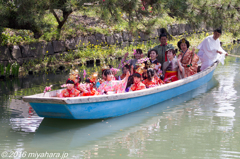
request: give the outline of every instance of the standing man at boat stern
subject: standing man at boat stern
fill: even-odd
[[[167,44],[167,39],[168,41],[167,36],[167,34],[165,33],[161,33],[159,37],[160,45],[154,47],[153,49],[158,51],[158,54],[157,59],[161,64],[162,67],[164,65],[162,64],[166,61],[168,61],[167,57],[165,53],[168,47],[169,48],[175,48],[171,45],[173,44]]]
[[[228,55],[226,51],[223,50],[220,44],[220,42],[219,37],[220,37],[222,33],[221,29],[215,29],[213,33],[213,35],[211,35],[205,38],[200,45],[198,45],[197,49],[199,49],[198,55],[200,59],[202,64],[201,65],[201,71],[205,70],[207,68],[213,64],[214,62],[218,60],[219,61],[224,65],[225,55],[227,56]]]

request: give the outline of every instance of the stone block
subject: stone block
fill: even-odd
[[[140,39],[138,36],[139,40],[140,41],[147,41],[149,38],[149,34],[142,32],[139,33]]]
[[[129,46],[129,42],[127,41],[128,42],[123,42],[121,45],[121,47],[122,49]]]
[[[173,36],[178,35],[179,35],[179,26],[176,24],[171,26],[172,34]]]
[[[52,43],[53,42],[49,42],[45,45],[45,49],[46,55],[53,55],[54,53],[54,49]]]
[[[96,45],[96,37],[94,35],[90,35],[89,37],[88,35],[88,45],[91,44],[92,45]]]
[[[135,39],[133,34],[132,33],[128,33],[128,40],[129,42],[133,42]]]
[[[123,41],[129,41],[129,36],[128,32],[124,31],[123,31],[122,35],[123,39]]]
[[[82,36],[80,37],[75,37],[75,43],[77,46],[78,47],[82,47],[87,46],[88,42],[88,41],[87,37]]]
[[[123,41],[122,35],[119,33],[117,33],[113,35],[114,39],[116,44],[122,43]]]
[[[20,46],[20,47],[22,51],[22,56],[23,58],[32,57],[39,58],[43,58],[46,53],[45,48],[46,50],[45,46],[46,48],[46,44],[42,42],[43,43],[33,43],[28,45],[24,45]]]
[[[11,49],[12,50],[11,53],[14,60],[18,60],[17,59],[22,57],[22,55],[20,47],[18,45],[14,45]]]
[[[184,34],[186,30],[185,29],[185,25],[187,24],[178,24],[178,34],[181,35],[179,34]]]
[[[171,25],[167,25],[167,31],[171,36],[172,34],[172,30]]]
[[[41,58],[43,58],[45,56],[46,52],[45,50],[46,44],[42,42],[43,43],[35,43],[29,44],[29,53],[30,57]]]
[[[61,52],[66,51],[65,42],[63,41],[53,41],[53,43],[54,53],[59,52]]]
[[[22,56],[23,58],[30,57],[29,45],[20,45],[20,48],[22,52]]]
[[[67,39],[65,42],[65,46],[67,50],[72,50],[76,49],[76,43],[74,38],[70,38],[72,39]]]
[[[0,46],[0,61],[7,61],[11,59],[11,57],[10,52],[8,47],[4,46]]]
[[[103,34],[97,33],[95,34],[96,40],[96,44],[98,45],[102,45],[102,46],[106,45],[105,41],[106,43],[105,36]]]
[[[6,61],[0,61],[0,65],[1,64],[6,67],[8,65],[9,61],[8,60]]]
[[[193,26],[189,24],[186,24],[185,27],[185,31],[188,33],[193,33],[194,31]]]
[[[114,38],[113,35],[109,35],[111,36],[106,36],[105,38],[108,45],[112,45],[115,44]]]

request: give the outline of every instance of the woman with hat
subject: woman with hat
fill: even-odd
[[[189,49],[190,43],[184,38],[177,43],[179,50],[181,50],[181,52],[178,56],[178,62],[180,67],[181,65],[184,69],[184,70],[179,67],[181,72],[184,73],[184,78],[187,77],[188,77],[197,73],[198,65],[199,57],[194,53],[195,49],[193,48],[191,52]]]
[[[178,80],[179,79],[184,78],[184,71],[181,72],[179,68],[180,67],[181,67],[181,70],[185,70],[184,69],[181,65],[179,66],[178,60],[175,57],[176,53],[174,49],[174,47],[168,47],[166,51],[166,55],[167,61],[164,62],[163,67],[164,82],[167,83],[173,82]]]

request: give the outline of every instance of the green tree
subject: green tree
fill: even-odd
[[[88,0],[33,0],[0,0],[0,19],[1,21],[0,26],[2,27],[16,29],[24,29],[33,31],[34,35],[35,38],[39,38],[42,34],[42,32],[41,28],[45,25],[43,21],[42,20],[46,12],[46,11],[50,11],[55,17],[57,22],[58,22],[58,29],[60,33],[60,31],[66,21],[67,21],[68,17],[74,10],[81,9],[82,5]],[[62,14],[62,16],[57,15],[55,10],[61,10]]]
[[[189,23],[197,26],[203,22],[207,25],[214,28],[221,26],[226,30],[237,33],[239,29],[240,13],[240,0],[100,0],[97,11],[105,21],[109,24],[121,21],[127,21],[129,24],[129,30],[135,31],[138,29],[150,32],[156,21],[163,16],[168,15],[173,18],[186,20]],[[44,23],[43,18],[49,11],[53,14],[58,24],[57,28],[60,35],[61,30],[71,14],[75,11],[82,10],[85,2],[95,2],[92,0],[0,0],[0,21],[1,19],[0,27],[4,28],[21,29],[31,30],[34,34],[34,38],[39,38],[43,33],[42,28],[49,27]],[[143,27],[135,27],[140,25]]]

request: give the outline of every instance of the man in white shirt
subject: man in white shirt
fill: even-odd
[[[213,34],[205,38],[202,42],[197,48],[199,49],[198,55],[202,63],[201,67],[201,71],[205,70],[207,68],[213,64],[214,62],[218,60],[219,61],[223,64],[224,64],[225,54],[226,56],[228,55],[226,51],[223,50],[220,44],[220,42],[219,37],[220,37],[222,33],[221,29],[216,29]]]

